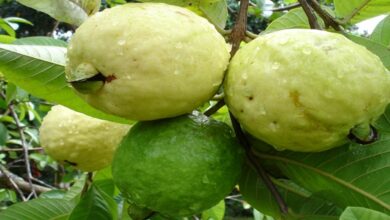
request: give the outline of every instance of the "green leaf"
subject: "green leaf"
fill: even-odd
[[[6,127],[3,123],[0,123],[0,146],[5,146],[7,139],[8,135],[8,131]]]
[[[75,182],[69,190],[65,193],[64,198],[65,200],[74,201],[78,201],[78,200],[83,189],[86,181],[86,175],[82,175],[81,177],[76,179]]]
[[[42,0],[38,1],[34,0],[16,0],[20,3],[24,5],[45,13],[57,20],[63,22],[79,26],[88,18],[88,16],[81,6],[72,1],[66,0]]]
[[[69,220],[113,220],[117,219],[117,206],[114,200],[93,184],[88,191],[82,198],[78,204],[74,209],[69,218]]]
[[[390,152],[388,148],[390,141],[390,133],[385,131],[379,130],[380,139],[373,143],[368,145],[348,144],[331,150],[318,153],[301,153],[288,151],[280,152],[274,150],[270,151],[258,152],[256,154],[263,163],[275,165],[286,176],[318,197],[331,201],[342,209],[348,206],[361,206],[388,213],[390,212],[390,178],[388,178],[390,171]]]
[[[287,13],[271,22],[264,32],[262,33],[266,33],[279,30],[286,29],[302,28],[309,29],[310,27],[307,16],[306,15],[302,8],[297,8],[291,10]],[[317,20],[319,21],[321,26],[324,26],[322,20]]]
[[[47,37],[37,36],[35,37],[29,37],[18,39],[17,40],[13,42],[13,44],[18,45],[33,45],[50,46],[67,47],[67,43],[64,41],[52,38],[53,37]]]
[[[340,217],[340,220],[366,220],[364,219],[371,220],[390,220],[390,216],[380,212],[373,210],[365,208],[359,207],[347,207]]]
[[[47,100],[51,102],[55,102],[63,105],[80,112],[84,113],[93,117],[119,122],[126,124],[127,120],[111,115],[107,114],[95,109],[89,105],[77,95],[73,91],[67,84],[64,71],[66,48],[56,46],[26,45],[12,45],[0,44],[0,72],[2,72],[9,81],[24,89],[33,95]]]
[[[112,177],[111,166],[109,167],[107,167],[104,169],[97,171],[95,176],[94,177],[94,184],[99,187],[99,189],[106,193],[107,195],[112,196],[119,194],[119,190],[117,189],[116,188]]]
[[[33,26],[33,23],[23,18],[17,17],[6,17],[8,18],[4,18],[4,20],[10,23],[16,23],[25,24]]]
[[[226,0],[219,0],[217,1],[212,2],[204,1],[200,1],[199,9],[203,12],[206,18],[212,23],[220,29],[224,30],[228,17],[227,3]]]
[[[226,0],[141,0],[141,2],[160,2],[187,8],[187,9],[191,10],[200,15],[207,18],[208,20],[220,29],[224,29],[226,22],[228,17],[227,4]]]
[[[225,211],[225,204],[224,200],[221,200],[218,204],[211,208],[203,212],[202,215],[201,220],[223,220],[224,215]]]
[[[14,37],[12,37],[8,35],[0,35],[0,43],[10,44],[11,43],[15,41],[17,39]]]
[[[389,69],[390,69],[390,48],[387,48],[383,45],[379,43],[377,43],[367,38],[355,36],[356,35],[349,35],[351,34],[347,35],[348,38],[356,43],[360,44],[364,46],[373,53],[377,55],[381,60],[386,68]]]
[[[16,34],[14,29],[10,26],[8,22],[1,18],[0,19],[0,29],[3,29],[8,35],[12,37],[16,37]]]
[[[64,199],[64,196],[66,192],[63,190],[57,189],[53,189],[55,190],[51,190],[40,194],[39,196],[40,198],[55,199]]]
[[[328,201],[319,198],[293,182],[288,180],[271,178],[281,195],[286,202],[289,208],[290,216],[282,216],[279,207],[271,193],[263,182],[253,169],[247,165],[243,168],[243,172],[239,182],[240,190],[244,199],[256,209],[262,213],[273,217],[276,219],[284,219],[282,218],[292,219],[298,217],[303,220],[310,220],[314,219],[319,220],[326,220],[337,219],[342,210],[337,207]]]
[[[53,199],[40,198],[32,200],[27,202],[19,203],[11,206],[5,210],[0,213],[0,219],[3,220],[54,220],[65,219],[71,212],[74,206],[74,203],[61,199]]]
[[[386,16],[376,27],[370,37],[371,40],[375,42],[380,43],[390,48],[390,16]]]
[[[390,2],[387,0],[347,0],[349,1],[343,0],[334,0],[335,11],[337,16],[342,19],[342,22],[345,23],[351,22],[353,24],[357,23],[360,21],[382,14],[389,13],[390,11]]]

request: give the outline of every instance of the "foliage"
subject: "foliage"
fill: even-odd
[[[113,121],[126,122],[121,118],[103,113],[91,107],[73,93],[66,83],[64,73],[66,41],[80,23],[87,18],[83,10],[68,0],[56,0],[56,5],[37,6],[30,1],[1,0],[0,5],[0,109],[0,219],[118,219],[129,220],[127,210],[129,205],[114,185],[110,168],[87,174],[66,165],[59,164],[45,154],[40,146],[38,132],[42,119],[53,104],[61,104],[95,117]],[[247,137],[255,148],[254,154],[257,161],[263,165],[276,188],[289,207],[288,215],[281,212],[272,192],[250,163],[245,166],[238,187],[216,206],[194,217],[184,218],[217,219],[296,219],[318,220],[333,219],[350,220],[359,219],[388,220],[390,212],[390,158],[388,148],[390,137],[390,107],[374,125],[379,134],[378,140],[368,145],[353,143],[321,153],[299,153],[287,151],[279,152],[263,142]],[[337,30],[321,18],[323,14],[316,14],[319,25],[329,31],[342,32],[353,41],[366,47],[378,56],[386,67],[390,68],[390,4],[387,0],[319,1],[323,9],[342,29]],[[247,42],[258,34],[289,28],[310,28],[308,17],[302,8],[270,12],[266,5],[270,1],[252,0],[248,12]],[[160,0],[188,8],[209,19],[227,39],[238,15],[240,4],[234,0],[185,1]],[[353,30],[356,23],[381,14],[388,15],[375,28],[369,37],[355,36]],[[224,107],[212,115],[219,121],[229,121],[228,108]],[[100,9],[126,3],[125,0],[103,0]],[[283,7],[298,2],[291,0],[274,0],[272,8]],[[221,98],[216,97],[198,110],[207,110]],[[150,219],[164,219],[163,215],[155,215]],[[21,2],[35,9],[22,6]]]

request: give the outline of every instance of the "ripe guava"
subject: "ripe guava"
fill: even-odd
[[[390,75],[378,57],[370,52],[364,47],[354,43],[341,35],[317,30],[290,29],[275,32],[261,36],[241,48],[231,61],[224,86],[226,95],[226,102],[232,113],[249,133],[279,149],[286,149],[305,152],[326,150],[340,145],[348,141],[347,137],[351,129],[369,128],[369,124],[376,120],[384,111],[389,102],[390,88]]]
[[[130,130],[130,125],[125,125],[98,119],[76,112],[63,106],[58,105],[53,107],[44,118],[40,130],[40,142],[46,153],[54,159],[62,163],[70,164],[83,171],[93,171],[98,170],[110,165],[115,151],[122,138]]]
[[[102,11],[92,16],[77,29],[68,47],[66,71],[67,79],[85,100],[97,109],[133,120],[151,120],[176,116],[190,112],[212,97],[222,82],[225,70],[229,60],[229,48],[224,39],[208,21],[187,9],[160,3],[130,3]]]
[[[173,118],[150,121],[140,122],[133,126],[121,143],[115,154],[112,166],[113,179],[118,188],[129,201],[139,207],[155,211],[167,216],[188,216],[198,213],[211,207],[216,204],[228,194],[234,187],[238,180],[243,162],[243,151],[234,136],[229,126],[221,122],[208,118],[203,115],[186,115]]]

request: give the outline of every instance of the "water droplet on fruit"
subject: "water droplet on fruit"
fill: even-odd
[[[243,73],[242,75],[242,79],[246,80],[248,77],[247,73]]]
[[[264,116],[264,115],[268,114],[267,113],[264,106],[261,106],[259,110],[259,114]]]
[[[284,45],[288,43],[289,39],[290,38],[282,38],[279,42],[280,45]]]
[[[280,67],[280,63],[276,62],[275,61],[272,65],[272,69],[275,70],[279,69]]]
[[[308,55],[312,54],[311,53],[311,50],[307,48],[305,48],[302,50],[303,54]]]
[[[126,42],[126,40],[122,40],[124,39],[120,40],[116,43],[119,43],[117,44],[121,46],[125,44]]]
[[[174,73],[174,75],[179,75],[180,73],[180,71],[179,70],[175,70]]]

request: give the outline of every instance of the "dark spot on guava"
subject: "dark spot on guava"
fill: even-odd
[[[294,90],[295,91],[290,91],[289,95],[292,100],[293,104],[297,107],[301,107],[303,106],[301,102],[300,101],[300,93],[298,91]]]
[[[188,3],[189,6],[193,6],[192,5],[191,1],[190,3]]]
[[[73,166],[77,166],[77,163],[66,160],[64,160],[64,162]]]
[[[242,113],[245,111],[242,109],[239,111]]]
[[[105,82],[109,83],[114,80],[117,79],[115,75],[113,74],[108,76],[107,76],[105,80]]]
[[[248,98],[249,100],[253,100],[254,97],[253,96],[249,96]]]

